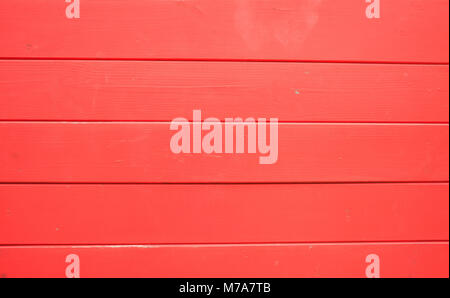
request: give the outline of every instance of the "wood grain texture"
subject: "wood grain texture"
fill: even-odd
[[[350,64],[211,62],[61,61],[15,61],[1,60],[0,65],[0,120],[149,120],[168,121],[181,116],[191,119],[193,109],[201,109],[206,116],[224,118],[233,115],[244,117],[278,117],[280,121],[367,122],[448,122],[449,118],[449,70],[448,66]]]
[[[65,17],[66,4],[63,0],[0,0],[0,277],[65,277],[66,255],[77,254],[81,259],[81,277],[365,277],[367,254],[380,255],[382,277],[449,277],[449,87],[449,0],[382,0],[380,20],[365,17],[366,3],[362,0],[147,0],[81,1],[81,19],[70,20]],[[202,118],[280,118],[278,163],[259,165],[260,154],[173,154],[169,143],[175,132],[168,129],[171,119],[182,117],[192,120],[192,110],[203,110]]]
[[[360,61],[448,63],[449,41],[449,2],[445,0],[391,0],[382,2],[381,19],[368,19],[365,12],[368,4],[359,0],[261,0],[235,0],[221,1],[199,0],[180,1],[138,0],[119,0],[113,1],[91,0],[81,3],[81,19],[67,19],[65,13],[67,4],[63,1],[26,0],[0,2],[0,38],[2,42],[0,57],[93,58],[156,59],[213,59],[319,61]]]
[[[110,122],[106,123],[22,122],[0,122],[0,136],[2,149],[0,153],[0,182],[7,182],[171,182],[353,182],[379,181],[383,182],[418,181],[448,181],[449,166],[449,134],[448,125],[324,124],[279,124],[278,162],[270,165],[259,165],[259,154],[173,154],[170,148],[170,141],[175,132],[169,130],[169,123],[140,123],[136,122],[122,123]]]
[[[319,185],[0,185],[0,244],[132,244],[259,243],[391,241],[449,240],[449,184],[363,184]]]
[[[204,246],[200,245],[188,246],[80,246],[9,247],[5,246],[0,247],[0,276],[7,277],[65,277],[66,257],[70,254],[77,254],[80,259],[80,277],[177,277],[181,278],[204,277],[231,277],[250,278],[287,277],[365,277],[366,263],[366,255],[377,254],[380,258],[381,277],[436,277],[449,278],[449,242],[438,243],[319,244],[287,245],[262,245]]]

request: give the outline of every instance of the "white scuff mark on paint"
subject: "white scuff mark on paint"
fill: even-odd
[[[288,48],[292,50],[300,47],[307,39],[319,22],[319,15],[318,8],[323,0],[311,0],[307,1],[300,1],[288,4],[273,3],[264,5],[260,3],[255,3],[247,1],[237,1],[234,17],[234,22],[235,28],[248,48],[253,51],[259,50],[269,44],[277,43],[283,48]],[[267,10],[274,12],[268,17]],[[269,5],[277,5],[277,7],[270,7]]]

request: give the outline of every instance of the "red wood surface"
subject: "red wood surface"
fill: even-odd
[[[0,277],[65,277],[67,254],[81,256],[81,277],[365,277],[367,254],[380,255],[381,277],[449,277],[449,59],[449,0],[381,0],[381,19],[366,19],[366,0],[95,0],[81,1],[81,19],[66,19],[67,2],[60,0],[0,1]],[[203,118],[280,118],[278,162],[271,165],[259,165],[260,154],[172,154],[170,120],[181,117],[192,120],[192,110],[201,110]]]
[[[259,154],[173,154],[170,148],[170,139],[175,132],[169,130],[169,123],[117,123],[113,122],[103,123],[0,122],[0,133],[2,148],[0,155],[0,182],[9,182],[178,182],[296,182],[427,181],[448,181],[449,166],[449,134],[448,125],[330,124],[279,124],[279,147],[278,162],[270,165],[259,165]]]
[[[449,118],[449,70],[448,66],[412,65],[336,64],[298,63],[150,62],[126,61],[19,61],[1,60],[0,65],[0,120],[152,120],[169,121],[178,117],[192,118],[192,109],[201,109],[206,117],[217,117],[221,119],[232,116],[246,117],[277,117],[282,121],[391,122],[448,122]]]
[[[284,185],[0,185],[0,244],[105,244],[252,243],[313,242],[398,241],[448,240],[449,230],[449,185],[445,184],[400,184]]]
[[[365,277],[367,254],[377,254],[380,258],[380,277],[449,277],[449,242],[419,243],[324,244],[254,245],[216,245],[212,246],[196,245],[174,246],[52,246],[0,247],[0,277],[65,277],[65,270],[68,265],[65,261],[68,254],[77,254],[80,259],[80,277],[244,277]]]
[[[66,2],[57,0],[13,1],[0,1],[0,57],[95,58],[166,59],[225,59],[335,61],[367,61],[448,63],[449,41],[449,0],[394,0],[382,1],[381,19],[368,19],[365,12],[368,4],[360,0],[324,0],[320,1],[278,0],[233,0],[221,1],[199,0],[180,1],[140,0],[117,0],[113,1],[91,0],[81,3],[80,19],[70,20],[65,16]]]

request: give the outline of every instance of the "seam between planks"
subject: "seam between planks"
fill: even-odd
[[[5,60],[5,61],[18,60],[28,61],[32,60],[41,61],[95,61],[120,61],[153,62],[217,62],[235,62],[250,63],[254,62],[259,63],[263,62],[268,63],[301,63],[324,64],[365,64],[388,65],[414,65],[445,66],[449,66],[449,62],[421,62],[399,61],[394,62],[386,61],[361,61],[339,60],[287,60],[279,59],[281,60],[273,59],[191,59],[173,58],[175,59],[167,58],[96,58],[56,57],[0,57],[0,61]]]
[[[251,243],[215,243],[201,244],[203,243],[185,244],[182,243],[178,244],[116,244],[59,244],[21,244],[17,245],[13,244],[0,244],[0,248],[34,248],[32,247],[41,248],[46,248],[57,247],[61,248],[65,247],[76,248],[90,248],[101,247],[120,248],[129,247],[146,248],[169,247],[246,247],[250,246],[257,247],[284,246],[297,246],[320,245],[381,245],[402,245],[409,244],[407,245],[424,244],[449,244],[449,240],[414,240],[412,241],[365,241],[333,242],[283,242]]]
[[[89,123],[106,124],[110,123],[114,124],[118,124],[122,123],[127,124],[158,124],[165,125],[170,124],[174,121],[146,120],[145,121],[139,120],[67,120],[1,120],[0,118],[0,123],[10,124],[25,123],[38,124],[42,123],[59,124],[80,124]],[[299,122],[285,121],[278,121],[279,124],[288,125],[312,125],[316,124],[321,125],[362,125],[385,126],[449,126],[449,122],[348,122],[344,121],[340,122],[329,122],[325,121],[307,122],[297,121]],[[191,124],[195,123],[198,124],[204,123],[203,122],[188,120],[187,122]],[[207,122],[212,124],[217,123],[225,124],[225,121],[221,121],[217,122]]]
[[[9,123],[7,122],[16,123],[53,123],[120,123],[134,123],[138,124],[144,123],[165,124],[169,124],[172,122],[168,120],[97,120],[75,119],[54,119],[50,120],[40,119],[0,119],[0,123]],[[439,121],[433,122],[417,122],[399,121],[395,122],[377,121],[366,122],[350,121],[286,121],[278,120],[278,124],[289,124],[293,125],[298,124],[329,124],[336,125],[340,124],[367,125],[449,125],[449,122],[443,122]],[[188,120],[189,123],[201,123],[199,122],[195,122]],[[220,123],[224,124],[224,121],[220,121]]]
[[[318,182],[0,182],[0,185],[306,185],[329,185],[368,184],[412,184],[410,185],[419,184],[434,184],[445,185],[449,183],[449,179],[444,181],[359,181],[337,182],[330,181]]]

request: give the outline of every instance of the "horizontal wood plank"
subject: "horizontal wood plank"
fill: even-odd
[[[449,43],[449,0],[396,0],[382,1],[380,19],[367,19],[366,14],[367,2],[358,0],[324,0],[320,1],[300,0],[233,0],[221,1],[199,0],[180,1],[138,0],[124,0],[108,1],[96,0],[82,1],[79,19],[68,19],[65,12],[68,4],[63,1],[26,0],[0,1],[0,38],[2,42],[0,57],[63,58],[178,59],[212,59],[318,61],[360,61],[448,63]]]
[[[367,122],[448,122],[449,118],[449,70],[448,66],[428,65],[322,64],[310,63],[182,62],[84,61],[18,61],[0,60],[0,120],[149,120],[168,121],[181,116],[191,119],[193,109],[201,109],[207,117],[218,117],[222,119],[231,115],[243,117],[278,117],[280,121]]]
[[[141,244],[250,243],[396,241],[448,240],[449,230],[449,184],[346,184],[338,185],[328,184],[306,185],[0,185],[0,244]]]
[[[380,259],[380,277],[438,277],[449,278],[449,242],[436,243],[334,244],[270,245],[162,246],[84,246],[6,247],[0,247],[0,277],[65,277],[66,268],[73,262],[66,263],[67,256],[74,254],[79,258],[80,277],[177,277],[181,278],[204,277],[235,277],[246,278],[293,277],[366,277],[366,269],[369,265],[366,261],[367,255],[376,254]]]
[[[176,154],[171,151],[170,142],[176,131],[171,131],[169,123],[110,122],[106,123],[66,122],[0,122],[1,149],[0,154],[0,182],[104,182],[108,183],[155,182],[310,182],[355,182],[448,181],[449,166],[449,126],[442,124],[429,125],[343,124],[279,124],[278,155],[275,164],[260,164],[260,157],[269,154],[228,153]]]

